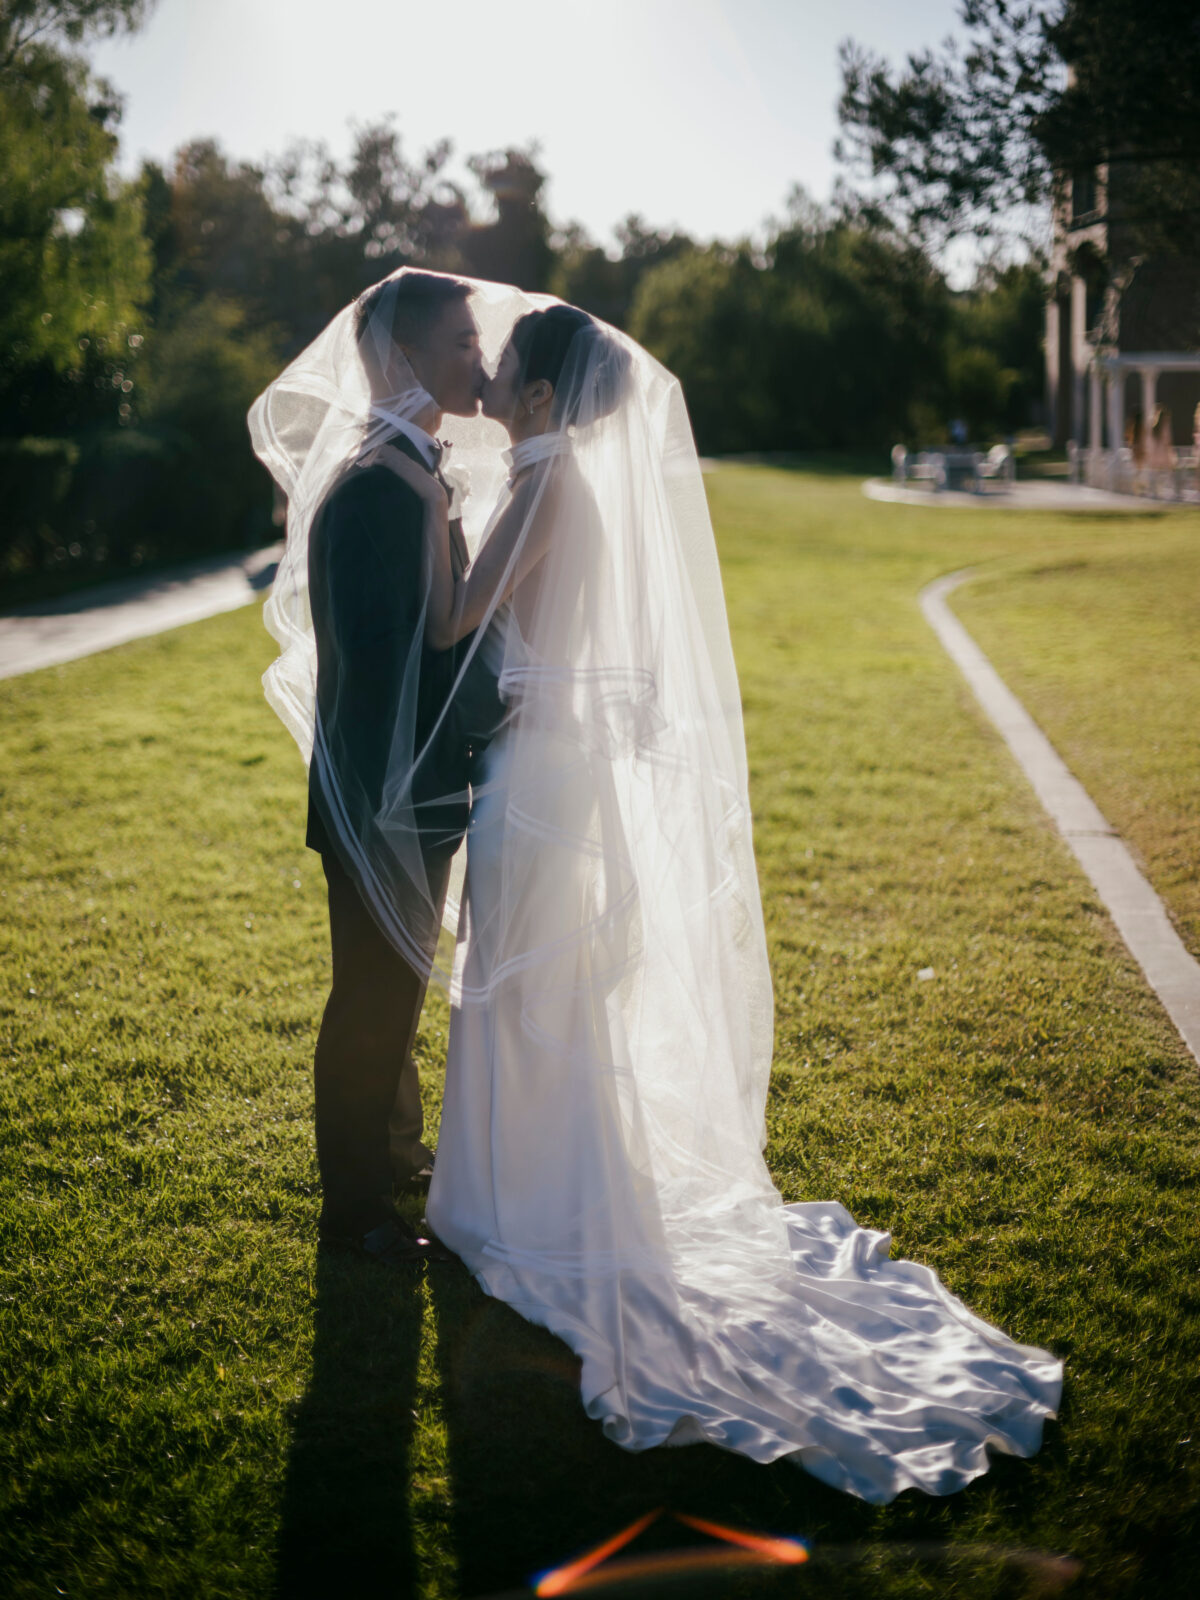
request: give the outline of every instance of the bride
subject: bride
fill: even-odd
[[[1061,1363],[978,1320],[926,1267],[888,1260],[888,1235],[860,1228],[837,1201],[784,1205],[763,1162],[765,1099],[772,1052],[772,995],[753,852],[741,712],[714,544],[697,458],[678,383],[629,338],[551,299],[477,283],[472,301],[494,373],[483,386],[482,418],[452,420],[453,453],[470,467],[474,487],[500,491],[484,526],[465,518],[473,560],[462,570],[443,484],[397,451],[389,464],[425,502],[425,644],[454,654],[459,679],[480,659],[495,676],[504,713],[499,728],[463,730],[450,696],[438,736],[472,743],[471,809],[450,987],[452,1010],[444,1109],[427,1217],[487,1291],[563,1338],[581,1358],[583,1404],[612,1440],[631,1450],[706,1441],[765,1462],[787,1457],[833,1486],[880,1504],[909,1487],[949,1494],[987,1470],[989,1451],[1030,1456],[1061,1395]],[[370,847],[380,857],[412,835],[409,773],[397,769],[386,784]],[[497,423],[508,433],[507,482],[496,483]],[[422,753],[400,750],[394,763],[411,768]]]

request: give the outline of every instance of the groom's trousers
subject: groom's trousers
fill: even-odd
[[[421,1167],[429,1156],[420,1140],[423,1126],[417,1074],[411,1054],[426,983],[388,942],[367,910],[355,884],[332,853],[321,854],[328,887],[332,959],[332,985],[319,1032],[315,1056],[316,1145],[324,1200],[320,1222],[323,1233],[352,1234],[366,1231],[379,1223],[391,1192],[394,1166]]]

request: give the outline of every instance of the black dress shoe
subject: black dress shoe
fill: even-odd
[[[417,1229],[397,1215],[392,1215],[362,1234],[321,1231],[320,1248],[350,1254],[388,1266],[405,1266],[424,1261],[448,1261],[454,1259],[437,1240]]]
[[[422,1196],[428,1193],[433,1174],[433,1157],[425,1165],[416,1171],[409,1171],[403,1175],[395,1174],[393,1181],[393,1192],[397,1194]]]

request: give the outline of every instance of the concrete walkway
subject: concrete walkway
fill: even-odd
[[[925,617],[1009,747],[1062,836],[1066,840],[1193,1056],[1200,1062],[1200,964],[1188,952],[1171,923],[1161,899],[1135,865],[1131,853],[948,606],[948,596],[977,573],[972,568],[936,580],[921,592],[920,603]]]
[[[879,501],[939,508],[1102,513],[1121,512],[1126,514],[1155,515],[1197,504],[1154,500],[1145,497],[1117,494],[1087,486],[1052,480],[1019,481],[1012,485],[991,487],[981,493],[958,490],[934,490],[881,478],[863,481],[862,491],[867,497]]]
[[[198,561],[144,577],[111,582],[0,615],[0,679],[70,661],[137,639],[229,611],[266,596],[283,550],[283,543],[232,558],[225,556]]]

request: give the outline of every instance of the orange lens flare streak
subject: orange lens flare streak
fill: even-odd
[[[558,1596],[589,1585],[589,1576],[598,1566],[627,1545],[663,1513],[660,1509],[648,1513],[580,1558],[544,1573],[533,1590],[538,1597]],[[746,1559],[793,1565],[805,1563],[810,1557],[807,1548],[798,1540],[765,1537],[679,1513],[672,1513],[676,1520],[698,1531],[748,1552]],[[625,1572],[626,1563],[621,1563],[623,1576],[632,1576],[635,1568],[640,1572],[666,1565],[687,1566],[705,1564],[712,1558],[697,1560],[698,1552],[678,1552],[673,1555],[664,1554],[629,1563],[629,1571]]]
[[[626,1528],[575,1561],[556,1568],[542,1575],[533,1592],[540,1597],[549,1597],[564,1594],[574,1584],[606,1559],[629,1543],[662,1514],[659,1508],[644,1515]]]
[[[801,1564],[809,1559],[808,1551],[800,1542],[790,1539],[770,1538],[727,1527],[680,1513],[674,1513],[676,1519],[684,1524],[718,1539],[741,1546],[768,1559],[785,1564]]]

